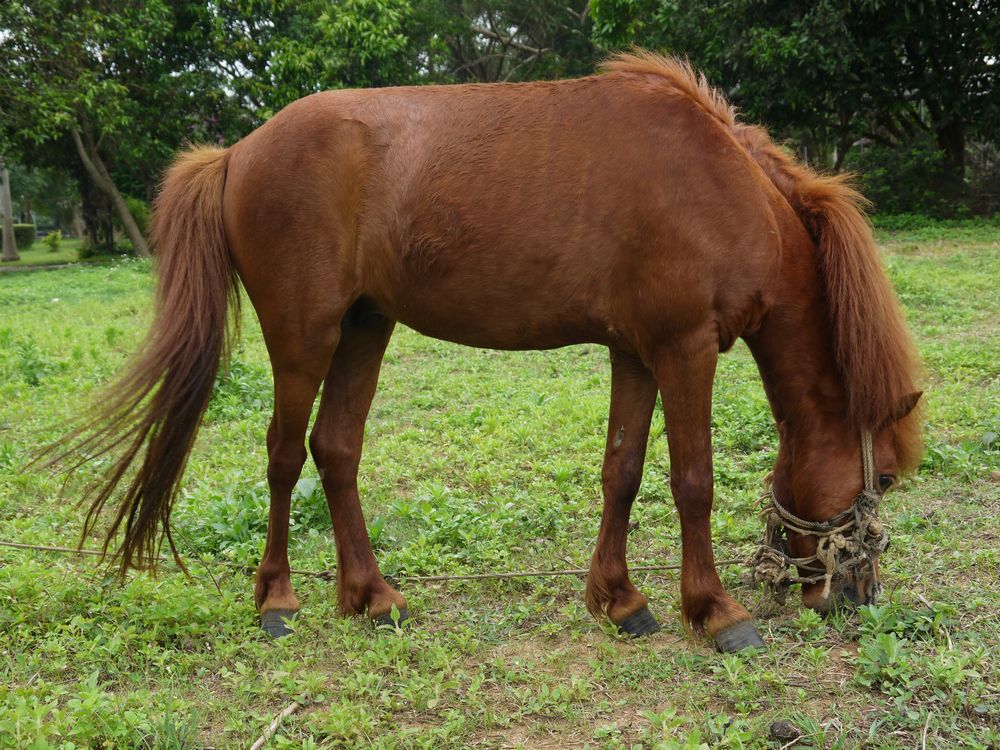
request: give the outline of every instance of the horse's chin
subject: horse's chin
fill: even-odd
[[[848,579],[834,582],[829,595],[823,596],[823,583],[809,584],[803,587],[802,594],[802,605],[824,614],[841,607],[852,608],[862,605],[875,604],[881,591],[881,586],[877,578],[869,575],[865,580]]]

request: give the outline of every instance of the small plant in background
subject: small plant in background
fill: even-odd
[[[50,363],[46,360],[33,339],[17,342],[16,347],[18,358],[16,364],[17,369],[27,384],[33,387],[38,386],[51,369]]]
[[[56,229],[47,234],[43,241],[48,248],[48,252],[53,253],[58,252],[62,239],[62,230]]]
[[[822,615],[814,610],[809,608],[803,607],[793,622],[799,632],[804,640],[811,640],[824,636],[827,627]]]
[[[829,649],[808,645],[802,648],[801,653],[804,659],[810,663],[816,669],[821,669],[829,660]]]
[[[18,453],[14,443],[6,441],[0,441],[0,469],[5,469],[14,466]]]
[[[880,633],[863,643],[859,651],[857,679],[861,684],[907,700],[912,697],[912,689],[923,683],[920,681],[915,683],[913,656],[908,648],[909,641],[901,639],[892,633]]]

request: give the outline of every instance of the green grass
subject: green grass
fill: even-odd
[[[35,241],[30,247],[18,249],[20,260],[3,263],[1,268],[72,263],[79,261],[79,252],[82,242],[78,239],[62,239],[58,250],[54,252],[41,240]]]
[[[406,575],[586,566],[597,533],[609,374],[605,351],[587,346],[543,353],[503,353],[465,349],[399,330],[390,346],[368,428],[360,482],[371,538],[385,573],[399,575],[414,623],[405,633],[375,631],[363,620],[336,617],[333,583],[295,578],[304,609],[292,637],[271,643],[258,632],[250,579],[231,568],[191,564],[192,581],[166,566],[157,577],[136,573],[121,587],[88,560],[0,547],[0,747],[247,747],[282,708],[297,699],[304,707],[288,719],[268,747],[491,748],[778,748],[786,743],[768,739],[771,722],[788,720],[806,734],[796,747],[996,747],[1000,740],[999,643],[1000,379],[1000,231],[987,225],[967,231],[880,232],[890,269],[927,362],[927,453],[919,475],[893,492],[885,504],[894,539],[882,565],[886,594],[880,607],[823,618],[790,602],[758,620],[770,647],[760,656],[721,656],[679,626],[677,574],[635,575],[665,630],[639,642],[623,640],[585,613],[582,581],[573,577],[431,584],[407,580]],[[24,465],[32,450],[62,433],[134,350],[149,320],[149,265],[135,261],[0,277],[0,539],[41,544],[74,544],[83,512],[59,497],[61,478]],[[210,406],[174,518],[185,557],[254,564],[262,549],[267,504],[264,437],[271,405],[269,364],[249,309],[241,345]],[[741,344],[721,361],[714,405],[717,497],[713,523],[718,558],[746,556],[762,531],[753,505],[775,456],[776,437],[752,360]],[[632,564],[673,562],[679,558],[679,530],[668,487],[669,461],[658,411],[629,543]],[[292,568],[322,570],[336,564],[330,526],[314,468],[308,463],[293,503]],[[761,601],[737,567],[722,571],[728,590],[750,607]],[[71,499],[101,467],[89,465],[65,489]]]

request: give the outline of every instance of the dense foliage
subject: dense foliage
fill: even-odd
[[[0,152],[14,162],[14,193],[28,195],[51,223],[84,225],[90,244],[113,246],[115,224],[128,233],[142,234],[130,208],[152,197],[160,174],[177,148],[190,141],[233,142],[290,102],[311,92],[338,87],[479,81],[512,81],[588,74],[608,51],[636,44],[687,56],[732,98],[752,121],[761,121],[809,161],[825,169],[861,169],[879,211],[920,211],[947,216],[967,205],[979,211],[996,210],[999,167],[995,142],[1000,126],[996,42],[1000,37],[1000,5],[979,0],[866,0],[803,2],[756,0],[710,3],[699,0],[390,0],[154,0],[140,4],[117,0],[29,0],[0,5]]]

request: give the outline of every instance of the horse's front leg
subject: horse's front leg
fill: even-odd
[[[711,409],[712,387],[718,355],[718,342],[713,330],[707,330],[700,336],[693,336],[658,353],[654,367],[663,402],[671,465],[670,472],[671,488],[681,523],[682,547],[681,597],[683,622],[695,632],[712,636],[721,651],[731,652],[764,644],[752,623],[750,613],[724,590],[715,567],[710,524],[713,495],[713,476],[711,434]]]
[[[637,358],[611,351],[612,373],[611,401],[607,440],[602,473],[604,505],[600,529],[587,580],[586,601],[589,611],[596,617],[605,614],[626,633],[637,636],[653,633],[660,629],[648,608],[646,597],[638,591],[629,579],[626,561],[626,543],[630,510],[640,485],[647,445],[649,426],[657,392],[655,378]]]

